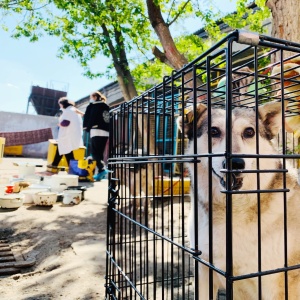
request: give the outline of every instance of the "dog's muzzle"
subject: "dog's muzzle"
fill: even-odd
[[[241,170],[244,170],[245,168],[245,163],[244,159],[238,158],[233,158],[232,161],[232,170],[233,170],[236,172],[232,172],[231,175],[231,182],[232,180],[231,189],[234,190],[238,190],[242,187],[243,183],[243,178],[241,175]],[[226,182],[223,177],[222,178],[219,174],[218,175],[214,169],[212,169],[213,173],[219,178],[221,186],[222,185],[225,189],[226,187]],[[226,166],[226,162],[225,159],[222,163],[222,165],[225,172],[227,170]]]

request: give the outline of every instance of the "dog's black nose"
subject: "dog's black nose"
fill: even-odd
[[[238,158],[233,158],[232,161],[232,169],[244,169],[245,167],[245,163],[244,159]]]
[[[245,167],[245,163],[244,159],[238,158],[233,158],[232,161],[232,169],[244,169]],[[226,163],[225,159],[222,163],[223,170],[224,169],[226,169]]]

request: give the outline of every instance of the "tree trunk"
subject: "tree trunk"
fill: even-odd
[[[299,30],[300,26],[300,4],[299,0],[266,0],[266,6],[271,9],[272,17],[272,31],[271,35],[274,37],[298,43],[300,43],[300,34]],[[286,56],[290,55],[286,52]],[[280,57],[276,57],[277,61]]]
[[[122,36],[121,32],[115,29],[115,41],[120,50],[118,52],[111,41],[109,32],[105,24],[102,24],[103,33],[108,39],[108,46],[113,59],[113,63],[117,74],[117,79],[125,101],[128,101],[137,96],[137,92],[134,83],[129,67]]]
[[[153,54],[161,61],[165,63],[174,69],[178,70],[184,67],[189,61],[178,51],[170,32],[169,27],[165,22],[161,13],[160,6],[155,4],[153,0],[147,0],[148,15],[152,26],[156,33],[159,39],[165,53],[160,52],[157,48],[153,48]],[[193,88],[193,74],[190,72],[184,76],[184,80],[189,88]],[[155,149],[153,144],[155,139],[150,139],[150,143],[149,147],[150,149],[150,153],[153,154]],[[144,122],[144,136],[145,138],[148,129],[146,124],[146,120],[143,121],[139,115],[139,122]],[[186,97],[193,97],[193,95],[196,91],[192,90],[189,94],[185,94]],[[199,95],[203,94],[202,91]]]
[[[153,0],[147,0],[148,13],[151,24],[155,31],[157,35],[164,50],[164,53],[169,65],[170,65],[176,70],[178,70],[188,63],[187,59],[179,52],[176,46],[172,37],[169,29],[162,16],[161,11],[159,6],[155,4]]]
[[[153,53],[157,58],[170,66],[176,70],[181,69],[184,65],[188,63],[187,59],[179,52],[176,46],[172,37],[169,29],[162,16],[161,11],[159,5],[156,5],[153,0],[147,0],[148,15],[152,26],[156,33],[164,50],[164,53],[162,53],[156,48],[153,49]],[[143,118],[140,114],[138,118],[140,133],[142,134],[143,138],[144,145],[146,146],[147,137],[150,131],[148,130],[147,117]],[[150,137],[148,147],[150,154],[156,153],[154,145],[155,139]],[[143,124],[144,130],[141,130],[141,124]]]
[[[147,0],[147,4],[149,19],[157,35],[164,50],[164,53],[160,52],[155,46],[153,50],[153,54],[161,61],[165,63],[170,66],[176,70],[178,70],[184,67],[184,65],[188,64],[188,60],[179,52],[176,46],[172,37],[168,26],[165,22],[162,16],[160,6],[155,4],[153,0]],[[184,81],[186,82],[186,86],[192,89],[194,84],[192,71],[184,75]],[[193,93],[196,92],[198,97],[202,97],[201,96],[206,93],[194,91],[184,95],[187,97],[193,97]],[[198,87],[201,83],[200,78],[196,78]]]
[[[300,44],[300,35],[299,31],[300,21],[300,4],[299,0],[266,0],[266,6],[271,10],[272,16],[272,31],[271,35],[276,38],[277,38]],[[289,74],[284,75],[285,81],[285,85],[284,89],[280,91],[281,84],[279,83],[273,87],[274,89],[279,88],[279,93],[277,89],[277,96],[283,92],[287,105],[287,112],[291,108],[292,111],[295,112],[295,104],[299,105],[298,106],[298,112],[300,109],[300,104],[299,85],[295,85],[294,83],[288,83]],[[299,128],[299,120],[296,115],[291,117],[286,118],[285,124],[287,132],[296,132]],[[279,50],[272,59],[274,62],[279,62],[281,58],[281,53]],[[295,52],[283,51],[283,58],[287,58],[291,56],[296,54]],[[299,80],[299,77],[295,78],[295,76],[293,73],[293,80]],[[287,142],[293,144],[296,140],[291,141],[287,140]],[[292,98],[294,99],[291,102],[288,100]]]
[[[118,65],[114,65],[117,72],[117,80],[119,84],[121,91],[125,101],[128,101],[137,96],[137,93],[134,85],[133,82],[131,74],[128,74],[124,75],[124,73]]]
[[[137,96],[137,92],[134,83],[128,64],[127,58],[123,55],[118,60],[114,61],[114,66],[117,72],[117,79],[121,90],[125,101],[128,101],[132,99]],[[119,62],[122,61],[122,63]]]

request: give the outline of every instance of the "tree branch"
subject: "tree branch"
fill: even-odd
[[[172,65],[169,61],[164,53],[159,50],[155,45],[152,49],[152,52],[155,57],[161,61],[161,62],[166,64],[172,68],[174,67]]]
[[[172,25],[180,16],[184,11],[185,8],[191,0],[187,0],[185,4],[183,6],[178,12],[175,16],[173,20],[172,21],[167,23],[168,27]]]

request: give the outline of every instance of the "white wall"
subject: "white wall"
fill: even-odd
[[[0,111],[0,132],[10,132],[35,130],[39,129],[48,128],[52,129],[53,138],[57,138],[58,128],[57,126],[58,120],[56,117],[45,116],[6,112]],[[48,142],[42,142],[23,146],[23,156],[27,157],[46,158],[48,151]]]

